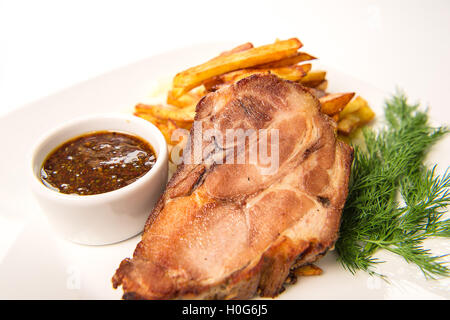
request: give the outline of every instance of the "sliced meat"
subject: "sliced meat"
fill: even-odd
[[[337,241],[341,212],[346,199],[353,151],[348,145],[336,140],[334,122],[320,111],[319,101],[301,85],[269,75],[254,75],[204,97],[197,106],[196,124],[190,132],[191,143],[183,150],[187,161],[177,169],[165,192],[149,217],[141,241],[137,246],[132,259],[124,259],[113,278],[113,287],[123,286],[124,298],[145,299],[247,299],[257,294],[272,297],[280,292],[291,268],[313,262],[324,254]],[[251,143],[264,140],[259,129],[266,129],[270,156],[277,154],[279,159],[276,170],[267,170],[271,166],[258,158],[252,162]],[[220,134],[225,137],[228,129],[249,131],[247,139],[219,139]],[[213,128],[217,134],[209,139],[199,139],[195,130],[201,124],[203,132]],[[271,140],[278,132],[278,140]],[[203,150],[200,156],[194,151]],[[225,161],[227,157],[235,162]]]

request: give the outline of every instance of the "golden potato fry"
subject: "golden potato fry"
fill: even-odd
[[[362,126],[368,123],[375,117],[375,113],[373,111],[368,105],[364,105],[359,109],[356,112],[347,114],[347,115],[339,120],[338,125],[338,130],[340,134],[348,135],[357,128]]]
[[[154,117],[152,114],[139,112],[134,112],[134,115],[148,121],[157,126],[161,123],[165,122],[164,121],[164,120]]]
[[[321,84],[325,79],[326,75],[326,71],[318,70],[314,70],[309,72],[308,73],[308,74],[300,80],[300,83],[305,86],[311,87],[315,87]]]
[[[327,88],[328,84],[328,81],[327,80],[323,80],[323,81],[318,84],[318,85],[314,87],[315,89],[324,91],[325,92]]]
[[[249,42],[248,42],[231,49],[232,50],[222,52],[218,57],[212,58],[215,59],[219,57],[223,57],[231,55],[231,54],[244,51],[254,48],[253,44]]]
[[[294,274],[297,276],[311,276],[320,275],[323,273],[322,269],[312,264],[308,264],[310,265],[305,265],[298,268],[294,271]]]
[[[167,121],[167,132],[169,139],[167,140],[170,145],[175,144],[178,142],[176,141],[172,141],[172,135],[175,130],[178,129],[178,128],[175,122],[169,119]]]
[[[356,112],[360,118],[361,121],[360,124],[366,124],[370,122],[370,121],[374,119],[375,115],[374,111],[367,105],[362,107]]]
[[[219,78],[221,77],[216,76],[204,82],[203,84],[207,92],[213,92],[219,89],[220,89],[221,86],[225,85],[222,79]]]
[[[212,78],[204,82],[204,86],[206,90],[210,92],[218,90],[221,86],[230,84],[254,74],[261,73],[269,73],[269,70],[265,69],[242,69],[223,74]]]
[[[359,117],[355,114],[348,114],[345,118],[341,118],[338,122],[338,124],[337,128],[339,133],[346,135],[348,135],[354,130],[358,127],[360,121]]]
[[[176,129],[180,129],[174,121],[173,124],[171,126],[171,137],[170,142],[173,146],[173,144],[177,144],[183,141],[186,142],[186,141],[189,136],[189,131],[183,131],[175,135],[173,134]],[[174,125],[175,127],[172,126]]]
[[[348,114],[353,113],[357,111],[364,106],[368,106],[368,102],[359,96],[358,95],[355,99],[349,102],[340,113],[340,117],[342,118],[344,117]]]
[[[336,114],[331,117],[336,123],[339,121],[340,117],[339,113]]]
[[[168,121],[169,122],[162,123],[157,126],[163,135],[167,143],[170,145],[172,144],[171,139],[173,129],[168,127],[172,123]]]
[[[283,59],[295,55],[297,51],[303,44],[297,39],[292,37],[292,39],[276,42],[272,44],[266,45],[227,55],[218,57],[207,62],[191,68],[177,74],[173,80],[172,96],[176,98],[196,87],[201,84],[206,80],[221,74],[240,69],[253,67],[262,64]]]
[[[176,87],[172,87],[172,89],[168,91],[168,96],[170,96],[173,98],[171,99],[176,99],[184,94],[190,90],[191,88]],[[195,87],[194,85],[193,87]]]
[[[175,129],[182,128],[184,127],[179,126],[177,122],[170,119],[160,119],[150,114],[146,113],[139,112],[135,112],[134,115],[139,117],[152,123],[153,124],[160,130],[164,137],[167,143],[171,145],[178,143],[177,141],[172,141],[172,135]],[[189,128],[190,129],[191,124],[193,123],[189,123]],[[188,128],[184,128],[184,129],[188,129]]]
[[[167,104],[181,108],[187,107],[197,103],[199,99],[188,92],[188,93],[185,94],[177,98],[175,98],[171,95],[167,95]]]
[[[167,143],[169,143],[170,139],[170,135],[167,129],[167,125],[166,120],[161,119],[157,118],[150,114],[149,113],[135,112],[134,115],[139,117],[152,123],[153,124],[160,130],[164,137]]]
[[[270,69],[270,73],[274,74],[281,78],[286,80],[297,81],[304,77],[311,69],[311,64],[303,64],[301,65],[297,65],[285,67],[276,68]]]
[[[188,130],[190,130],[192,126],[193,122],[194,121],[179,121],[171,120],[178,126],[176,127],[182,128]]]
[[[234,71],[215,77],[204,82],[205,90],[211,91],[215,91],[223,85],[231,84],[249,76],[254,74],[265,73],[270,73],[276,75],[281,78],[286,80],[297,81],[303,77],[308,73],[311,68],[311,64],[304,64],[302,65],[296,65],[285,67],[266,69],[243,69]]]
[[[149,113],[141,112],[137,111],[133,113],[135,114],[134,115],[142,118],[158,126],[165,123],[168,119],[163,119],[156,117]],[[178,128],[182,128],[188,130],[190,130],[192,126],[193,121],[178,121],[170,119]]]
[[[177,98],[175,98],[169,93],[167,97],[167,104],[182,108],[195,106],[202,97],[208,93],[205,88],[204,86],[200,86],[196,88],[195,88],[189,92]]]
[[[303,52],[297,52],[294,56],[283,59],[276,61],[257,66],[255,68],[261,69],[277,68],[290,66],[295,65],[301,62],[317,59],[317,58],[307,53]]]
[[[321,111],[326,114],[331,116],[335,114],[340,112],[349,102],[352,98],[353,98],[354,94],[353,92],[349,93],[337,93],[329,94],[319,99],[319,100],[321,104]]]
[[[169,119],[174,121],[191,122],[194,120],[195,114],[195,106],[192,106],[181,109],[175,107],[159,105],[153,105],[139,104],[135,106],[136,113],[145,113],[150,114],[155,117],[161,119]]]

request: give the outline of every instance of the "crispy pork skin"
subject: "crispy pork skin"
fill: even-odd
[[[318,100],[301,85],[269,75],[254,75],[207,95],[197,105],[196,121],[202,125],[203,132],[208,129],[218,130],[225,137],[227,129],[268,129],[268,149],[271,153],[271,133],[278,129],[278,168],[267,175],[267,163],[249,161],[250,141],[263,138],[256,133],[243,141],[237,139],[216,144],[216,148],[202,153],[200,161],[194,161],[194,152],[186,152],[200,146],[206,150],[211,141],[193,139],[187,146],[184,153],[191,156],[191,162],[182,164],[169,182],[165,192],[148,218],[142,238],[131,259],[123,260],[113,278],[113,287],[123,286],[124,298],[139,299],[247,299],[257,295],[272,297],[280,292],[291,268],[313,262],[327,252],[337,240],[341,214],[346,199],[353,152],[352,148],[336,139],[334,122],[321,112]],[[235,159],[244,152],[245,162],[231,164],[221,160],[231,153]],[[192,128],[191,138],[195,135]]]

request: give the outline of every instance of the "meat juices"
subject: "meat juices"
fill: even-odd
[[[337,239],[341,214],[347,195],[353,149],[335,138],[335,123],[321,112],[318,100],[300,85],[271,75],[254,75],[207,95],[197,105],[196,121],[200,121],[204,129],[214,128],[224,132],[228,129],[279,129],[279,167],[273,174],[261,174],[261,163],[228,164],[209,163],[204,157],[200,163],[182,164],[169,182],[165,192],[148,218],[141,241],[137,246],[132,259],[124,259],[113,278],[113,287],[122,286],[125,299],[248,299],[258,293],[262,296],[273,297],[280,292],[291,268],[314,262],[331,248]],[[249,151],[236,143],[223,145],[225,149],[233,148],[235,153]],[[196,140],[190,147],[195,148]],[[203,140],[202,147],[208,143]]]

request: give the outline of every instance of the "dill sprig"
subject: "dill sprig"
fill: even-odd
[[[404,94],[397,94],[386,102],[385,111],[386,125],[377,132],[367,128],[363,132],[365,142],[363,146],[355,146],[355,155],[349,189],[349,194],[343,212],[340,236],[336,244],[340,262],[353,273],[360,269],[375,274],[373,266],[381,261],[372,256],[379,249],[384,249],[402,256],[407,262],[416,264],[427,278],[450,275],[450,271],[442,256],[436,256],[423,246],[423,241],[430,237],[450,237],[450,219],[443,219],[446,207],[450,202],[450,173],[448,169],[442,176],[436,175],[435,168],[429,169],[424,166],[423,161],[431,146],[447,133],[448,129],[443,127],[433,128],[429,123],[427,112],[419,110],[419,105],[409,105]],[[398,196],[400,192],[403,201],[399,201]]]

